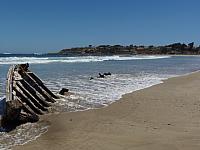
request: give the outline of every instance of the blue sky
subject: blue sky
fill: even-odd
[[[142,45],[162,45],[177,42],[194,42],[198,45],[200,45],[200,8],[199,10],[200,0],[0,0],[0,53],[5,52],[18,53],[49,52],[71,47],[104,44],[118,44],[127,45],[131,44]]]

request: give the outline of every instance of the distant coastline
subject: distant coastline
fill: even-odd
[[[134,55],[200,55],[200,45],[198,46],[194,46],[194,42],[188,44],[176,43],[171,44],[162,46],[157,46],[149,45],[151,46],[135,45],[130,45],[126,46],[120,45],[102,45],[96,46],[88,45],[90,46],[81,47],[65,48],[61,50],[57,50],[56,52],[38,53],[26,54],[6,53],[0,53],[0,57],[66,57],[87,56],[106,56],[121,55],[125,56]]]
[[[53,54],[50,53],[36,54],[35,53],[31,54],[16,54],[8,53],[10,54],[4,53],[0,53],[0,57],[56,57],[63,56],[63,55],[56,53],[51,53]]]
[[[48,53],[52,55],[54,55],[53,54],[65,56],[78,56],[99,55],[97,56],[106,55],[199,55],[200,53],[200,46],[196,47],[194,46],[194,42],[188,44],[187,45],[183,43],[174,43],[169,45],[161,46],[152,46],[154,45],[147,46],[139,45],[141,46],[133,45],[126,46],[118,45],[104,45],[94,46],[90,45],[85,47],[77,47],[73,48],[63,49],[56,53]]]

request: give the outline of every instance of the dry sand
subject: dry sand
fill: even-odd
[[[85,111],[86,112],[65,113],[54,115],[49,115],[42,118],[43,121],[48,121],[52,124],[47,132],[36,140],[22,146],[15,147],[15,150],[29,149],[32,150],[60,150],[64,149],[69,150],[200,150],[200,73],[194,73],[190,75],[169,79],[158,85],[128,94],[124,95],[123,98],[107,107],[101,109]]]

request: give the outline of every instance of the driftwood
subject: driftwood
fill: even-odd
[[[18,124],[16,125],[26,122],[34,122],[39,120],[39,116],[48,112],[48,108],[50,107],[52,103],[54,103],[57,98],[57,96],[51,92],[35,74],[28,69],[29,68],[29,64],[22,64],[20,65],[15,65],[10,67],[7,75],[6,92],[6,103],[4,115],[2,117],[1,122],[1,126],[3,127],[7,127],[11,124]]]

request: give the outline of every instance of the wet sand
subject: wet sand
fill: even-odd
[[[18,150],[27,149],[34,150],[38,149],[47,150],[59,150],[63,149],[70,150],[199,150],[200,148],[200,72],[189,75],[168,79],[161,84],[125,95],[118,101],[105,108],[81,112],[57,114],[42,116],[41,120],[44,121],[50,122],[51,125],[47,133],[44,134],[36,140],[28,143],[22,146],[18,146],[13,149]]]

